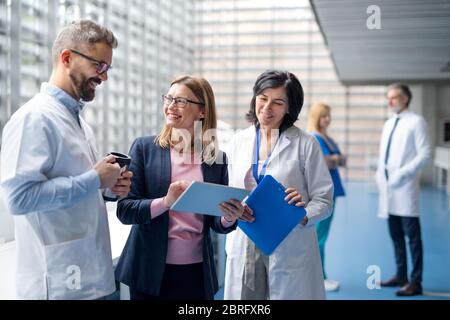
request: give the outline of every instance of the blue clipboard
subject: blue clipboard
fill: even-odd
[[[224,185],[194,181],[180,196],[171,207],[169,210],[217,216],[222,216],[222,212],[220,211],[219,204],[225,201],[227,201],[233,198],[237,200],[242,201],[250,192],[247,190],[239,188],[231,187]]]
[[[252,210],[256,221],[250,223],[239,220],[238,225],[243,231],[265,255],[270,255],[287,236],[292,230],[296,226],[300,223],[306,214],[306,210],[302,207],[298,207],[288,204],[284,199],[286,196],[285,189],[287,189],[270,175],[266,175],[245,201]]]

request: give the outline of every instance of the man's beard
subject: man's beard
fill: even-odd
[[[398,104],[391,107],[392,112],[394,112],[396,114],[400,113],[404,108],[404,107]]]
[[[91,88],[90,83],[90,82],[94,82],[100,84],[102,80],[98,79],[100,78],[94,77],[87,79],[80,73],[79,72],[78,77],[74,74],[70,73],[70,78],[75,88],[77,94],[82,101],[88,102],[93,100],[95,96],[95,89]]]

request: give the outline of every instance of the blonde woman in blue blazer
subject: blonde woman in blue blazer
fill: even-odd
[[[117,216],[122,223],[132,225],[131,231],[115,271],[116,279],[129,286],[131,300],[212,300],[218,289],[218,282],[214,258],[214,253],[210,231],[227,234],[236,228],[236,218],[242,215],[243,207],[235,214],[225,214],[221,217],[197,214],[189,212],[181,213],[170,210],[171,206],[189,184],[190,180],[228,185],[228,174],[225,154],[219,151],[216,140],[204,139],[205,135],[216,128],[216,112],[213,91],[206,79],[190,76],[182,76],[172,81],[169,91],[162,97],[163,107],[166,123],[159,135],[136,138],[130,150],[130,155],[133,159],[129,169],[134,171],[130,194],[118,202]],[[201,136],[197,138],[194,132],[195,122],[200,125]],[[177,139],[184,129],[185,134],[181,142]],[[200,145],[200,150],[196,151],[195,145]]]

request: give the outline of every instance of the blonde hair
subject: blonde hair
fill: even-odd
[[[316,103],[311,106],[311,107],[309,111],[308,118],[308,122],[307,129],[308,133],[310,133],[314,131],[318,132],[322,131],[320,129],[320,118],[324,116],[328,113],[330,113],[331,109],[329,106],[323,103]]]
[[[177,84],[181,84],[187,86],[193,93],[202,105],[200,107],[204,113],[204,117],[201,121],[202,125],[202,134],[201,138],[202,146],[202,162],[212,165],[216,160],[218,153],[218,140],[216,135],[217,121],[215,101],[213,90],[208,81],[204,78],[185,75],[179,77],[172,81],[170,86]],[[174,147],[175,145],[172,140],[172,127],[166,124],[155,139],[155,143],[164,148]]]

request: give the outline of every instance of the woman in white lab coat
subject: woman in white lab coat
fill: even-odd
[[[224,299],[325,299],[324,282],[316,232],[313,224],[328,217],[332,205],[333,185],[318,142],[311,136],[293,125],[299,115],[303,102],[303,89],[295,75],[289,72],[273,70],[268,70],[259,76],[254,86],[250,110],[247,117],[254,125],[236,134],[229,150],[229,174],[231,186],[253,190],[265,174],[271,175],[286,187],[287,201],[298,206],[305,206],[307,214],[275,250],[270,256],[264,255],[240,229],[227,235],[226,245],[227,261],[226,266]],[[229,205],[222,210],[234,210]],[[257,153],[257,145],[261,145]]]

